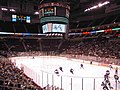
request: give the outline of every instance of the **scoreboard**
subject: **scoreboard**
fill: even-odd
[[[42,26],[42,30],[43,34],[48,34],[52,35],[61,34],[61,35],[66,37],[68,33],[69,20],[70,6],[65,3],[61,2],[53,2],[49,3],[45,3],[39,6],[39,16],[40,22]]]
[[[70,8],[70,6],[64,3],[56,2],[52,2],[50,3],[46,3],[39,6],[39,18],[47,16],[62,16],[68,18],[69,18]]]
[[[48,6],[48,7],[41,8],[39,11],[39,18],[47,16],[63,16],[69,18],[69,10],[63,7],[53,6],[52,7]]]
[[[56,22],[67,23],[65,24],[69,23],[69,19],[68,21],[69,15],[68,10],[65,10],[67,9],[63,7],[53,6],[52,7],[48,6],[49,7],[45,7],[39,10],[39,13],[40,23],[47,23],[52,22]]]

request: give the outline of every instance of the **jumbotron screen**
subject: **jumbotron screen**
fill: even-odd
[[[51,23],[46,23],[48,24],[44,24],[42,27],[43,33],[50,33],[48,32],[57,33],[66,33],[66,25],[65,24]]]
[[[44,8],[44,16],[50,16],[54,15],[54,7],[46,7],[48,8]]]
[[[30,16],[24,15],[19,15],[13,14],[12,17],[12,22],[23,22],[30,23],[31,20],[29,19],[31,19]]]

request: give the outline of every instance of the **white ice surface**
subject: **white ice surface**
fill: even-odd
[[[66,58],[60,57],[50,57],[40,56],[38,57],[34,57],[34,59],[31,57],[20,57],[12,58],[12,61],[16,63],[17,67],[21,68],[21,64],[25,65],[26,67],[30,69],[29,73],[24,72],[29,76],[38,84],[43,87],[45,87],[47,84],[52,85],[59,87],[61,87],[65,90],[98,90],[102,90],[101,83],[104,79],[103,77],[106,71],[106,70],[110,70],[110,77],[111,84],[114,88],[113,90],[115,90],[115,85],[115,81],[113,77],[115,73],[115,69],[111,70],[110,69],[109,67],[106,67],[94,65],[83,63],[83,62],[83,60],[70,60]],[[58,69],[60,73],[58,77],[54,72],[55,69]],[[74,74],[71,74],[70,72],[70,68],[73,68],[74,70]],[[80,69],[80,66],[81,62],[84,66],[84,69]],[[60,65],[62,67],[64,72],[61,72],[59,69]],[[117,90],[120,90],[120,84],[118,84],[118,86]],[[62,80],[62,84],[61,85],[61,80]],[[118,71],[119,77],[120,75]],[[71,83],[71,79],[72,77],[72,81]],[[72,89],[71,89],[71,85],[72,85]],[[83,88],[82,86],[83,83]],[[62,76],[62,79],[61,78]]]

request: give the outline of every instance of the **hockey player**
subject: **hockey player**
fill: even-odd
[[[71,67],[70,71],[73,75],[74,74],[73,71],[74,71]]]
[[[111,65],[109,65],[110,70],[113,69],[113,66]]]
[[[92,61],[90,61],[90,64],[92,64]]]
[[[57,68],[54,72],[55,74],[59,75],[59,72]]]
[[[116,74],[114,76],[116,82],[117,80],[120,84],[119,76]]]
[[[102,87],[103,85],[103,90],[109,90],[109,88],[112,89],[114,88],[112,87],[109,79],[110,75],[109,77],[110,73],[110,72],[111,71],[107,70],[105,75],[104,76],[104,80],[101,85]]]
[[[84,70],[83,64],[80,64],[80,69],[83,68]]]
[[[110,75],[110,71],[108,70],[106,70],[106,75]]]
[[[102,87],[103,85],[103,90],[108,90],[110,89],[108,88],[113,89],[113,87],[111,87],[111,83],[108,81],[103,81],[101,85]]]
[[[118,74],[118,67],[116,67],[115,70],[115,74]]]
[[[118,67],[116,67],[115,70],[115,75],[114,76],[116,82],[117,80],[120,84],[120,82],[118,74]]]
[[[107,70],[105,75],[104,76],[104,80],[109,80],[110,71],[108,70]]]
[[[109,88],[108,88],[106,83],[104,82],[102,82],[101,86],[103,86],[103,90],[109,90]]]
[[[61,67],[59,67],[60,71],[64,72],[63,71],[63,68]]]

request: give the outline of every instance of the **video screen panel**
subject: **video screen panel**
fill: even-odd
[[[12,17],[12,22],[23,22],[30,23],[31,21],[31,20],[30,16],[22,15],[17,15],[13,14]]]
[[[51,29],[52,31],[52,23],[49,23],[42,26],[43,33],[52,32]]]
[[[56,32],[65,33],[66,29],[65,31],[66,27],[65,29],[66,26],[63,24],[53,24],[52,28],[52,32]]]
[[[54,7],[48,7],[44,8],[44,16],[50,16],[54,15]]]
[[[66,8],[62,7],[56,7],[57,11],[56,9],[56,15],[59,16],[66,16]]]
[[[42,26],[43,33],[49,33],[47,32],[58,33],[66,33],[66,24],[60,24],[52,23],[48,23]]]

